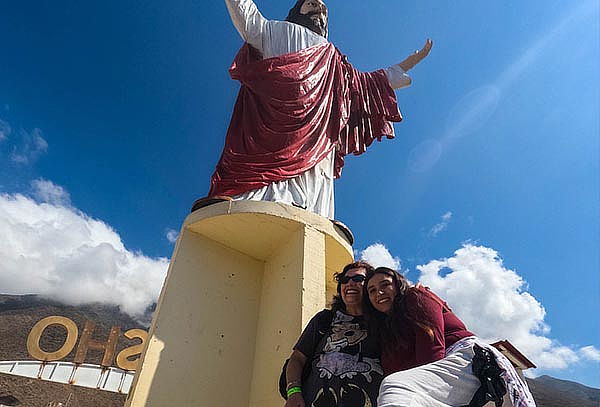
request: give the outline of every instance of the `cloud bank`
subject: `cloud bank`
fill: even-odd
[[[367,248],[360,252],[360,258],[366,261],[370,264],[375,267],[385,266],[391,268],[395,270],[400,270],[401,264],[399,257],[393,257],[386,247],[380,243],[376,243],[367,247]]]
[[[45,180],[37,180],[32,183],[33,197],[17,194],[0,194],[0,227],[3,237],[0,243],[0,285],[2,294],[38,294],[72,305],[97,302],[119,306],[122,311],[136,318],[142,318],[146,310],[158,297],[167,270],[168,260],[164,258],[154,259],[126,249],[118,233],[105,223],[95,219],[70,206],[68,193],[61,187]]]
[[[31,182],[33,196],[39,201],[61,206],[70,206],[70,195],[64,188],[55,184],[50,181],[42,179],[37,179]]]
[[[582,358],[590,360],[597,362],[600,362],[600,350],[596,348],[593,346],[585,346],[580,349],[579,354],[580,354]]]
[[[526,283],[515,271],[504,267],[503,262],[496,251],[487,247],[465,244],[462,248],[456,251],[453,257],[433,261],[417,267],[421,274],[419,280],[445,299],[460,318],[464,321],[468,328],[487,341],[508,339],[540,368],[553,369],[565,368],[569,365],[582,359],[592,360],[596,357],[600,358],[600,352],[592,346],[576,349],[562,345],[549,337],[550,328],[544,321],[546,312],[542,304],[527,291]]]

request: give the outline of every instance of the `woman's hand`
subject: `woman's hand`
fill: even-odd
[[[286,402],[284,407],[305,407],[305,403],[303,398],[302,393],[295,393],[290,396]]]
[[[431,50],[433,45],[431,39],[427,39],[425,44],[422,49],[416,51],[408,57],[403,61],[398,64],[405,72],[411,69],[420,62],[426,57],[427,57]]]

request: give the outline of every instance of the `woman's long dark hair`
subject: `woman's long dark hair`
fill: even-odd
[[[367,272],[363,296],[365,303],[363,307],[364,312],[371,330],[378,337],[379,337],[384,349],[393,349],[399,346],[405,348],[409,347],[417,329],[424,330],[433,342],[433,329],[424,319],[420,318],[422,309],[420,298],[422,294],[418,289],[411,287],[410,283],[403,275],[392,269],[385,267],[379,267],[369,272]],[[392,306],[392,312],[388,315],[376,310],[371,303],[369,298],[367,289],[369,280],[377,274],[382,274],[391,277],[395,288],[396,294]],[[417,307],[409,312],[406,305],[406,297],[408,294],[417,296]]]

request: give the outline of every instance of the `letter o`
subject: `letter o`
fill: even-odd
[[[69,318],[58,316],[50,316],[41,320],[34,325],[29,334],[27,340],[27,349],[30,355],[37,360],[48,361],[53,361],[62,359],[65,357],[72,351],[76,344],[78,337],[78,329],[76,324]],[[67,332],[67,337],[62,347],[54,352],[46,352],[40,348],[39,342],[44,331],[47,328],[52,325],[60,325],[66,328]]]

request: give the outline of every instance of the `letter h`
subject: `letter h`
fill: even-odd
[[[120,332],[120,327],[114,326],[111,327],[110,333],[107,341],[103,342],[92,339],[92,337],[96,324],[90,320],[86,320],[85,326],[79,342],[74,360],[75,363],[79,364],[84,363],[87,353],[89,349],[100,350],[104,350],[104,354],[101,365],[105,367],[109,367],[112,366],[115,356],[117,343]]]

